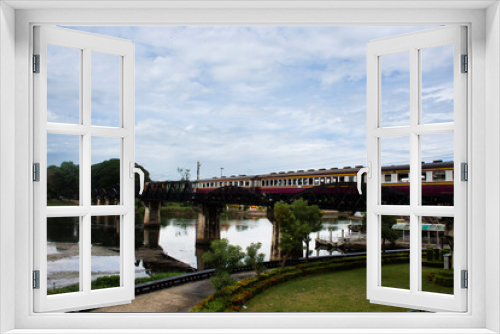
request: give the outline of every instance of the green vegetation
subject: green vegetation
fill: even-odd
[[[110,288],[114,287],[118,287],[120,283],[120,279],[118,275],[113,275],[109,276],[105,276],[99,277],[94,281],[91,282],[92,290]],[[168,273],[164,273],[152,275],[148,277],[138,278],[135,279],[135,284],[138,284],[155,281],[167,278],[183,275],[188,273],[180,272],[170,272]],[[64,293],[77,292],[79,291],[79,284],[76,284],[68,286],[59,288],[50,289],[46,290],[48,295],[60,294]]]
[[[222,238],[224,239],[213,241],[210,246],[210,251],[204,253],[202,259],[205,264],[215,269],[215,274],[209,278],[211,281],[217,294],[221,293],[224,288],[235,283],[235,281],[230,274],[236,267],[241,265],[241,261],[245,255],[241,250],[241,246],[236,246],[230,245],[228,239]]]
[[[366,267],[349,270],[346,270],[299,278],[279,285],[260,294],[246,303],[247,309],[240,310],[246,312],[404,312],[408,309],[372,304],[366,298]],[[398,264],[383,265],[384,282],[389,279],[391,286],[408,289],[409,265],[404,263]],[[423,267],[422,287],[424,291],[451,294],[453,293],[453,288],[442,287],[428,280],[426,276],[430,273],[432,269]]]
[[[287,260],[294,251],[302,249],[302,243],[306,244],[306,263],[308,262],[309,250],[310,233],[319,231],[322,227],[322,213],[317,205],[310,206],[302,198],[295,201],[290,205],[281,201],[276,203],[274,207],[274,214],[276,221],[279,225],[280,229],[280,249],[285,252],[282,264],[282,269],[285,265]]]
[[[240,311],[246,303],[256,295],[272,287],[282,283],[308,275],[330,273],[350,269],[366,267],[366,257],[361,256],[357,257],[344,258],[299,265],[291,267],[281,268],[271,270],[264,274],[256,276],[240,281],[233,285],[225,288],[222,293],[214,293],[202,301],[190,311],[193,312],[212,312],[235,311]],[[408,254],[390,254],[383,257],[384,264],[408,263],[409,259]],[[363,287],[363,292],[367,291]],[[279,298],[279,296],[274,297]]]
[[[267,268],[263,265],[265,254],[263,253],[258,253],[259,249],[260,249],[262,245],[259,241],[259,243],[252,243],[246,248],[245,263],[247,265],[252,267],[255,272],[259,275],[264,272],[265,272]]]
[[[62,162],[60,166],[50,165],[47,169],[47,199],[68,199],[73,200],[78,199],[79,193],[79,165],[76,165],[72,162]],[[91,182],[92,188],[106,189],[110,189],[114,188],[118,190],[120,185],[120,159],[111,159],[91,166]],[[150,175],[148,171],[141,165],[135,164],[136,167],[141,169],[145,175],[145,182],[151,182]],[[139,177],[136,173],[135,182],[138,187],[139,181]],[[57,205],[57,202],[52,203]]]
[[[76,206],[79,204],[75,201],[65,200],[48,200],[47,202],[47,206]]]
[[[398,232],[392,229],[392,226],[397,223],[397,221],[396,216],[392,216],[384,215],[382,217],[381,236],[383,240],[382,249],[382,250],[385,254],[386,248],[386,241],[388,241],[392,244],[394,245],[399,236]],[[362,225],[366,225],[367,221],[366,212],[363,216]]]

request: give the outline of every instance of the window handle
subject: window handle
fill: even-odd
[[[129,171],[130,169],[130,178],[133,179],[134,179],[135,173],[139,174],[140,182],[140,189],[139,194],[142,194],[144,189],[144,180],[145,178],[144,173],[140,168],[136,168],[134,162],[130,162]]]
[[[371,162],[368,162],[368,166],[363,168],[360,168],[357,173],[357,189],[359,194],[361,195],[362,193],[361,187],[362,183],[362,174],[366,173],[369,179],[370,177],[371,179]]]

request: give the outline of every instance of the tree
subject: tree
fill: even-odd
[[[384,215],[382,217],[381,236],[383,240],[383,247],[382,247],[384,254],[386,250],[386,240],[390,242],[393,246],[399,237],[398,232],[394,230],[393,231],[392,226],[397,223],[397,220],[395,216],[390,216]]]
[[[382,250],[385,254],[386,248],[386,241],[388,241],[392,244],[394,245],[396,241],[399,237],[399,235],[396,231],[392,229],[392,226],[397,223],[397,221],[396,216],[392,216],[384,215],[382,216],[381,237],[383,241],[382,248]],[[364,213],[362,223],[366,225],[367,221],[367,217],[366,213]]]
[[[177,171],[181,177],[180,181],[189,181],[190,179],[190,169],[179,168],[178,166]]]
[[[310,234],[314,232],[319,232],[322,228],[322,213],[318,206],[314,205],[310,206],[302,198],[293,202],[291,206],[292,211],[297,219],[300,223],[301,229],[303,232],[303,236],[302,240],[306,246],[306,263],[308,263],[309,251]]]
[[[263,265],[264,257],[265,259],[265,254],[262,253],[258,253],[258,252],[262,245],[259,241],[258,243],[251,243],[246,249],[245,264],[252,267],[256,272],[258,276],[259,275],[264,272],[267,268]]]
[[[230,245],[228,239],[222,239],[220,240],[216,240],[212,242],[210,248],[211,250],[205,253],[202,258],[207,265],[215,269],[215,275],[209,278],[218,294],[226,287],[235,283],[235,280],[230,276],[234,268],[241,265],[241,261],[245,255],[241,250],[241,246]]]
[[[74,162],[62,162],[59,167],[52,165],[47,168],[47,192],[48,198],[55,198],[78,199],[79,193],[79,166],[74,164]]]
[[[298,249],[302,249],[302,242],[306,243],[306,251],[307,249],[306,261],[308,261],[308,255],[309,249],[308,245],[310,240],[310,233],[321,230],[322,226],[322,213],[316,205],[309,206],[306,201],[300,199],[295,201],[290,205],[283,202],[277,202],[274,207],[274,216],[279,226],[280,232],[280,249],[285,252],[281,268],[285,266],[287,260],[293,251]]]

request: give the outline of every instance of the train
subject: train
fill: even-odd
[[[364,166],[358,165],[354,167],[346,166],[342,168],[316,169],[274,172],[260,175],[238,175],[215,177],[208,179],[200,179],[195,183],[196,193],[210,193],[218,188],[232,186],[246,188],[254,192],[268,194],[296,194],[306,189],[321,186],[330,187],[357,182],[357,172]],[[453,195],[454,183],[454,161],[448,161],[436,160],[430,163],[423,162],[421,166],[422,196],[431,195]],[[384,166],[381,169],[381,186],[395,191],[402,194],[409,194],[410,183],[409,182],[410,168],[408,164]],[[366,183],[366,177],[364,173],[362,182]]]

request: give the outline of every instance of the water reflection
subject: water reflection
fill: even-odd
[[[205,269],[201,259],[203,253],[208,250],[208,246],[196,245],[196,219],[188,218],[162,218],[161,225],[149,225],[144,227],[142,216],[137,213],[135,231],[136,261],[136,277],[144,277],[152,274],[170,271],[189,271],[189,267],[175,267],[184,263],[199,270]],[[91,261],[101,269],[93,273],[93,279],[100,275],[107,274],[120,274],[120,268],[119,217],[95,217],[92,222],[92,233],[93,255]],[[261,252],[265,254],[265,261],[269,260],[270,256],[272,233],[272,225],[266,218],[238,219],[222,216],[221,221],[221,238],[227,238],[231,244],[238,245],[244,250],[252,243],[258,242],[262,243]],[[319,236],[324,239],[341,237],[342,229],[348,238],[349,224],[359,224],[359,221],[346,219],[325,219],[321,232],[311,234],[310,248],[310,256],[322,256],[342,253],[335,249],[315,249],[315,238]],[[57,252],[57,245],[70,242],[78,243],[78,236],[77,232],[78,220],[73,223],[62,226],[48,225],[48,254]],[[54,286],[61,286],[76,283],[71,280],[58,281],[56,273],[79,267],[79,258],[71,254],[67,256],[60,256],[51,263],[56,281]],[[362,232],[353,232],[352,237],[356,234]]]

